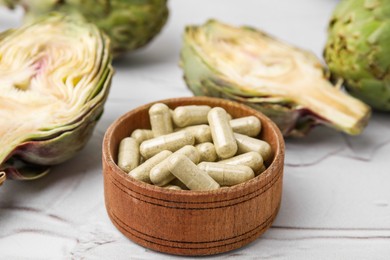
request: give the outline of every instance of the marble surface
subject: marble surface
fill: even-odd
[[[332,10],[338,1],[334,0],[280,0],[276,1],[254,0],[170,0],[171,16],[160,36],[147,47],[114,62],[116,72],[104,113],[88,145],[74,158],[60,166],[56,166],[47,177],[31,182],[7,181],[0,189],[0,259],[175,259],[180,257],[158,253],[139,246],[126,238],[112,225],[105,211],[101,163],[101,144],[105,130],[119,116],[140,105],[153,101],[170,97],[191,96],[182,79],[182,73],[178,65],[178,59],[183,29],[186,24],[200,24],[213,17],[235,25],[246,24],[261,28],[280,38],[310,50],[320,57],[326,37],[326,25]],[[324,127],[318,127],[303,139],[287,139],[282,206],[274,224],[265,234],[252,243],[238,250],[202,259],[226,258],[253,259],[390,259],[390,114],[375,113],[366,130],[361,136],[351,137]],[[21,10],[12,12],[0,8],[0,29],[18,26],[22,15]]]

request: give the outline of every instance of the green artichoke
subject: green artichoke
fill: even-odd
[[[113,70],[111,63],[111,53],[108,39],[95,25],[76,19],[59,15],[52,15],[33,23],[19,28],[6,31],[0,34],[0,148],[0,173],[5,171],[7,178],[20,179],[34,179],[46,174],[50,166],[61,163],[69,159],[87,143],[97,122],[103,111],[103,106],[109,91]]]
[[[262,32],[252,28],[246,27],[237,28],[212,20],[201,26],[190,26],[185,29],[184,42],[181,53],[181,64],[183,68],[185,81],[195,95],[215,96],[230,99],[244,103],[259,110],[270,117],[279,127],[285,136],[302,136],[316,124],[325,124],[350,134],[360,134],[367,123],[370,113],[370,108],[360,101],[351,97],[332,85],[327,79],[323,68],[320,62],[313,54],[281,42]]]
[[[82,15],[90,22],[95,24],[108,35],[111,39],[114,55],[118,55],[124,52],[133,50],[141,47],[145,45],[157,35],[165,24],[168,16],[167,0],[64,0],[60,1],[54,0],[0,0],[4,4],[13,9],[17,5],[22,5],[26,12],[26,20],[30,21],[40,17],[52,11],[63,12],[70,14]]]
[[[343,0],[338,5],[334,11],[329,27],[328,34],[328,40],[324,52],[325,59],[332,74],[332,78],[343,80],[346,88],[352,95],[364,101],[375,109],[385,111],[390,111],[390,0]]]

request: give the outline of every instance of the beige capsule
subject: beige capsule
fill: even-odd
[[[235,133],[234,135],[236,139],[238,147],[238,154],[241,154],[246,153],[252,151],[259,153],[262,157],[264,161],[264,162],[268,162],[272,156],[272,152],[271,147],[267,142],[241,134]]]
[[[196,145],[197,144],[207,142],[211,142],[212,140],[210,127],[207,125],[197,125],[193,126],[189,126],[184,128],[182,128],[178,131],[187,131],[189,134],[194,136]]]
[[[144,141],[140,146],[140,152],[143,157],[147,159],[160,152],[164,150],[168,150],[174,152],[182,147],[186,145],[194,145],[195,140],[193,136],[184,131],[180,131],[169,134],[157,137]]]
[[[261,122],[257,117],[253,116],[246,116],[248,117],[243,117],[231,120],[230,121],[229,123],[233,130],[233,132],[242,134],[253,137],[257,136],[260,133],[261,129]]]
[[[175,177],[169,170],[168,163],[168,161],[170,157],[169,157],[164,160],[152,168],[150,172],[150,178],[153,184],[154,184],[158,186],[163,186],[167,184],[172,181]],[[200,158],[199,152],[198,151],[195,147],[190,145],[187,145],[174,152],[171,156],[178,154],[181,154],[187,156],[190,160],[196,164],[199,162]]]
[[[150,172],[153,167],[171,155],[173,153],[170,151],[164,150],[145,161],[145,162],[137,167],[131,171],[129,173],[130,176],[136,179],[147,183],[151,183],[150,176]]]
[[[249,167],[253,170],[255,174],[259,173],[264,165],[263,159],[261,155],[259,153],[255,152],[248,152],[243,154],[237,155],[231,158],[219,161],[219,163],[222,163],[232,165],[244,165]]]
[[[162,103],[157,103],[153,105],[152,105],[149,110],[149,115],[151,127],[152,131],[153,131],[154,137],[156,137],[168,134],[173,132],[173,128],[171,114],[170,110],[168,106]]]
[[[120,168],[127,173],[138,166],[140,161],[139,146],[138,142],[133,138],[129,137],[125,137],[127,138],[122,139],[119,146],[118,157],[118,164],[119,168]]]
[[[180,187],[175,185],[167,185],[162,188],[173,190],[184,190]]]
[[[207,117],[208,113],[211,109],[211,107],[206,105],[191,105],[187,106],[180,106],[175,108],[173,112],[173,121],[175,125],[179,127],[183,127],[193,125],[204,124],[208,122]]]
[[[183,155],[178,154],[173,156],[169,158],[169,169],[173,175],[174,175],[182,182],[191,190],[202,190],[202,191],[218,189],[221,186],[205,172],[201,170],[187,157]]]
[[[230,158],[236,154],[237,150],[237,145],[236,140],[233,134],[233,131],[230,125],[227,115],[226,111],[222,108],[218,107],[213,107],[215,108],[211,109],[208,115],[208,121],[210,126],[212,138],[215,148],[217,155],[222,159]]]
[[[233,165],[216,162],[203,162],[198,164],[198,168],[204,171],[209,175],[217,182],[222,186],[231,186],[242,183],[255,177],[253,170],[249,167],[244,165]]]
[[[195,146],[198,151],[199,151],[200,157],[200,161],[203,161],[212,162],[216,161],[218,157],[217,156],[214,145],[210,142],[204,142],[206,143],[201,143]]]
[[[143,141],[151,139],[154,137],[153,131],[148,129],[137,129],[132,132],[131,137],[134,138],[140,145]]]

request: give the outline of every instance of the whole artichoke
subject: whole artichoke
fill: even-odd
[[[52,165],[61,163],[70,158],[86,144],[90,137],[96,123],[103,111],[103,106],[109,91],[113,70],[111,64],[111,53],[108,39],[95,25],[76,19],[59,15],[51,15],[32,24],[0,33],[0,148],[0,173],[5,171],[7,178],[20,179],[33,179],[44,175]]]
[[[328,40],[325,47],[324,56],[334,79],[342,78],[344,82],[347,90],[354,96],[362,100],[377,110],[390,111],[390,0],[343,0],[338,5],[334,11],[328,30]]]
[[[246,27],[237,28],[212,20],[201,26],[190,26],[186,28],[184,36],[184,43],[181,54],[181,61],[186,82],[195,95],[217,96],[234,100],[244,103],[259,110],[269,116],[279,127],[285,136],[302,136],[313,126],[320,123],[328,125],[350,134],[359,134],[363,129],[370,115],[370,108],[358,100],[351,97],[333,86],[327,79],[320,61],[312,54],[279,41],[260,31]]]
[[[13,9],[17,5],[22,5],[26,12],[26,17],[27,21],[33,20],[53,11],[62,12],[69,14],[82,15],[90,22],[95,24],[111,38],[113,52],[116,56],[124,52],[133,50],[141,47],[145,45],[157,35],[165,24],[168,17],[168,13],[167,0],[64,0],[60,1],[56,0],[0,0],[4,4]]]

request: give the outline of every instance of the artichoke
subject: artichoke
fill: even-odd
[[[311,53],[291,46],[255,29],[247,27],[234,27],[212,20],[201,26],[188,26],[185,31],[184,42],[181,53],[181,65],[184,71],[184,77],[188,86],[195,95],[215,96],[230,99],[244,103],[262,112],[271,118],[279,127],[285,136],[303,136],[316,124],[325,124],[350,134],[360,134],[367,123],[370,113],[370,108],[360,101],[351,97],[332,85],[326,78],[326,74],[319,60]]]
[[[346,88],[352,95],[364,101],[375,109],[385,111],[390,111],[390,0],[343,0],[338,5],[334,11],[333,16],[330,22],[328,33],[328,40],[324,52],[325,59],[332,74],[332,78],[343,80]]]
[[[47,173],[51,165],[59,164],[70,158],[85,145],[91,135],[95,125],[102,113],[104,103],[108,94],[113,72],[111,64],[111,53],[108,39],[95,25],[76,19],[59,15],[52,15],[33,23],[19,28],[6,31],[0,34],[0,148],[0,173],[5,171],[7,178],[20,179],[35,179]]]
[[[0,3],[4,4],[11,8],[13,8],[19,4],[23,6],[26,12],[26,18],[28,22],[53,11],[84,16],[88,21],[95,24],[111,38],[113,52],[116,56],[124,52],[136,49],[145,45],[157,35],[165,24],[168,16],[167,0],[64,0],[60,1],[54,0],[0,0]]]

